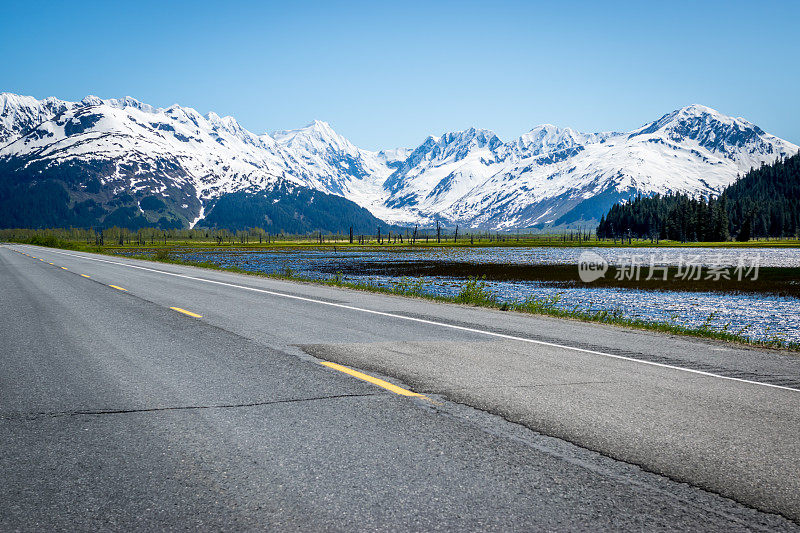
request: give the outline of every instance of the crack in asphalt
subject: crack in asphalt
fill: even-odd
[[[652,491],[662,497],[668,497],[688,509],[698,507],[698,503],[673,491],[655,486],[628,474],[616,472],[604,464],[576,456],[568,451],[570,448],[597,455],[608,461],[626,465],[644,474],[715,495],[726,500],[763,514],[780,517],[794,524],[800,523],[776,511],[767,511],[722,494],[712,489],[676,478],[665,473],[649,469],[639,464],[618,458],[611,454],[559,437],[544,432],[485,408],[446,399],[455,409],[445,404],[429,404],[422,406],[438,414],[471,426],[502,439],[507,439],[596,474],[620,482],[635,485],[643,490]],[[764,531],[774,531],[769,525],[747,522],[731,513],[701,504],[703,511],[740,523],[744,529]],[[471,410],[487,418],[479,420],[467,415]],[[547,443],[547,439],[561,444],[556,446]],[[513,428],[522,429],[522,434],[515,432]],[[498,425],[493,420],[498,420],[502,423]]]
[[[294,403],[333,399],[360,397],[368,397],[382,395],[377,393],[347,394],[342,394],[312,397],[234,404],[196,405],[130,409],[96,409],[53,412],[42,412],[6,415],[0,415],[0,420],[19,420],[30,421],[45,418],[53,418],[77,416],[106,415],[171,411],[217,409],[230,409],[254,407],[287,403]]]

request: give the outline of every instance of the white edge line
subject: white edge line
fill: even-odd
[[[191,276],[108,260],[46,249],[57,254],[147,271],[198,281],[252,291],[280,297],[383,316],[490,336],[505,339],[570,350],[577,352],[617,359],[658,367],[682,371],[699,375],[796,392],[800,392],[800,389],[728,376],[672,365],[643,360],[629,357],[548,342],[462,326],[357,307],[349,305],[330,302],[273,291]]]

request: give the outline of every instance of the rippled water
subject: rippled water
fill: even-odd
[[[385,250],[319,249],[282,251],[210,250],[185,249],[176,251],[184,259],[192,261],[209,261],[224,266],[234,266],[245,270],[269,273],[283,273],[288,267],[297,275],[314,279],[328,279],[339,269],[360,262],[458,261],[475,263],[542,264],[576,264],[581,253],[588,250],[594,251],[613,264],[620,264],[633,254],[643,256],[646,264],[655,253],[655,262],[661,264],[677,264],[693,255],[696,262],[708,265],[737,265],[741,259],[752,264],[755,260],[762,266],[800,267],[800,249],[631,248],[498,248],[458,249]],[[710,292],[684,292],[648,291],[613,288],[564,288],[533,281],[493,282],[486,284],[503,301],[521,301],[528,297],[551,297],[559,294],[558,307],[566,309],[621,311],[626,317],[667,322],[689,326],[699,326],[707,322],[710,327],[742,333],[756,339],[772,339],[776,337],[800,343],[800,299],[760,294],[733,294]],[[425,276],[425,291],[432,294],[453,296],[457,295],[464,280],[437,276]],[[399,278],[386,275],[348,275],[345,280],[371,283],[391,288]]]

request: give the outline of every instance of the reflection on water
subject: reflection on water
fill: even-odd
[[[746,335],[756,339],[782,338],[800,343],[800,300],[790,297],[754,294],[732,294],[701,292],[673,292],[647,291],[613,288],[557,288],[533,281],[493,282],[486,283],[501,301],[519,301],[529,297],[551,297],[556,294],[561,295],[557,305],[563,309],[598,310],[621,310],[626,317],[667,322],[688,326],[701,326],[714,313],[708,326]],[[478,263],[555,264],[577,264],[578,256],[587,248],[509,248],[385,250],[322,249],[281,251],[215,250],[184,249],[175,251],[182,259],[193,261],[208,261],[224,266],[233,266],[250,271],[269,273],[283,273],[288,268],[299,276],[315,279],[329,279],[338,268],[351,272],[353,268],[343,268],[359,262],[457,261]],[[696,261],[703,264],[736,265],[741,257],[750,262],[757,259],[761,266],[800,267],[800,251],[793,249],[635,248],[593,248],[613,265],[633,254],[639,254],[649,259],[651,252],[661,264],[678,264],[681,256],[697,256]],[[438,276],[425,276],[426,290],[429,294],[456,296],[463,280]],[[393,276],[358,275],[348,274],[345,280],[371,283],[384,287],[392,287],[399,279]]]

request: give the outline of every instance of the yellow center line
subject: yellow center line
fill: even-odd
[[[170,309],[171,309],[189,316],[196,318],[202,318],[202,315],[197,314],[187,310],[177,307],[170,307]]]
[[[331,362],[325,361],[319,363],[325,366],[342,372],[386,389],[399,395],[418,397],[427,399],[427,397],[421,394],[413,392],[378,378],[359,372],[348,367]]]
[[[50,265],[54,265],[54,263],[49,263]]]
[[[59,267],[65,270],[69,270],[67,268],[62,266],[63,267]]]
[[[121,287],[114,285],[110,285],[108,286],[114,288],[118,290],[127,292],[127,289],[125,289]]]
[[[81,276],[86,278],[90,278],[90,276],[84,274],[80,274]]]

